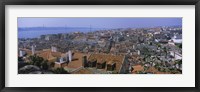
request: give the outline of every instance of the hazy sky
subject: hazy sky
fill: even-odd
[[[71,18],[25,18],[21,17],[23,18],[18,18],[18,27],[42,27],[43,25],[46,27],[66,27],[64,26],[71,27],[90,27],[90,25],[94,28],[123,28],[132,27],[130,28],[139,27],[145,27],[162,26],[169,26],[178,25],[182,25],[182,18],[73,18],[75,17]]]

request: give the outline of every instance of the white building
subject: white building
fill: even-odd
[[[46,37],[45,35],[45,40],[50,40],[50,38],[48,34]]]
[[[174,45],[176,44],[172,41],[174,40],[170,40],[169,39],[168,44],[173,45]]]
[[[173,39],[174,43],[182,43],[182,39]]]
[[[138,50],[137,54],[140,55],[140,50]]]
[[[23,57],[26,53],[25,51],[21,50],[19,52],[19,57]]]
[[[175,35],[172,39],[174,43],[182,43],[182,35],[176,35],[178,36]]]
[[[170,55],[174,57],[175,60],[181,60],[182,59],[182,55],[179,53],[174,51],[170,51]]]
[[[57,52],[57,48],[53,46],[51,48],[52,53],[53,52]]]
[[[132,49],[135,49],[135,45],[134,46],[133,44]]]

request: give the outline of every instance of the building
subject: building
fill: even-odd
[[[117,55],[105,54],[101,54],[97,53],[99,54],[92,54],[86,59],[85,55],[83,58],[82,64],[82,68],[78,68],[80,69],[71,73],[78,74],[76,73],[80,74],[78,73],[87,74],[89,73],[94,74],[107,74],[112,73],[116,74],[120,73],[124,74],[129,72],[129,65],[127,60],[124,55]]]
[[[26,53],[26,51],[22,50],[20,50],[19,53],[19,57],[23,57]]]
[[[37,55],[38,56],[39,56],[49,61],[50,62],[55,62],[57,58],[61,58],[60,57],[65,55],[60,52],[52,52],[51,49],[46,49],[48,50],[44,50],[36,53]]]
[[[57,48],[54,46],[52,46],[51,49],[52,52],[57,52]]]
[[[46,38],[44,39],[49,41],[50,40],[50,36],[48,35],[47,35],[44,37]]]
[[[172,38],[172,39],[174,43],[182,43],[182,35],[177,35]]]
[[[74,52],[73,57],[70,63],[69,61],[65,67],[64,65],[64,69],[70,73],[75,73],[73,72],[80,70],[78,69],[84,68],[83,65],[84,67],[83,63],[85,59],[85,63],[87,61],[89,54],[85,54],[78,52]]]
[[[170,51],[170,55],[173,56],[174,60],[182,60],[182,55],[179,53],[175,51]]]
[[[170,45],[175,45],[174,41],[173,40],[169,40],[168,43]]]

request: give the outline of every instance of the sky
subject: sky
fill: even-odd
[[[121,18],[101,17],[100,18],[96,17],[92,18],[93,17],[77,18],[73,17],[71,18],[67,17],[69,18],[39,18],[23,17],[19,17],[18,20],[18,27],[43,27],[43,25],[46,27],[90,27],[90,24],[92,28],[135,28],[148,27],[165,26],[173,26],[182,25],[182,18],[130,18]]]

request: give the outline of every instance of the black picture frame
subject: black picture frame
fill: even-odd
[[[156,91],[163,92],[174,92],[172,91],[179,92],[199,92],[200,90],[199,88],[200,86],[199,82],[200,78],[200,66],[198,54],[199,54],[199,44],[198,40],[200,36],[199,37],[200,25],[200,0],[1,0],[0,3],[0,29],[1,27],[0,36],[0,54],[1,52],[0,59],[0,90],[3,92],[20,92],[25,91],[23,92],[29,91],[48,92],[46,91],[57,92],[62,92],[66,91],[71,92],[92,92],[94,91],[99,92],[106,91],[104,92],[115,91],[119,92],[122,91],[130,92],[137,91],[145,91],[152,92]],[[59,87],[20,87],[21,88],[15,87],[5,87],[5,39],[5,11],[5,6],[7,5],[195,5],[195,39],[196,46],[195,44],[196,49],[195,56],[195,87],[185,87],[187,88],[179,87],[129,87],[112,87],[114,88],[106,87],[104,88],[100,87],[96,87],[88,88],[90,87],[80,88],[73,88],[67,87],[63,88]]]

